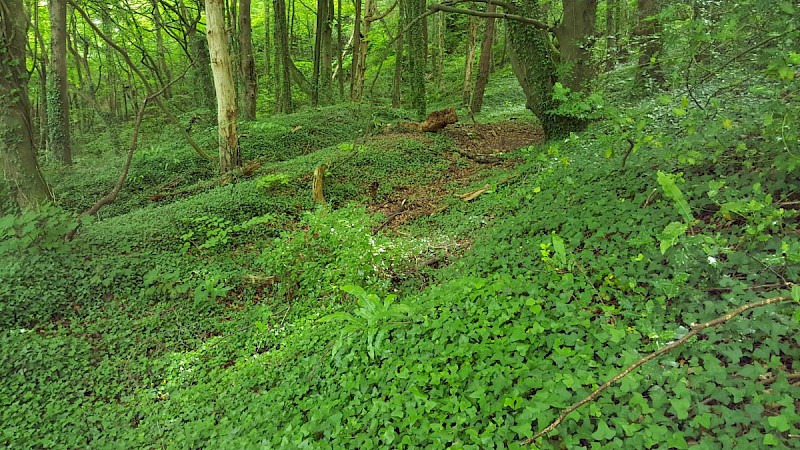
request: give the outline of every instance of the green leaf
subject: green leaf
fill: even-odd
[[[770,433],[766,433],[768,434],[765,434],[762,442],[764,445],[775,446],[779,445],[781,444],[779,440],[772,434]]]
[[[677,243],[677,240],[687,232],[688,228],[687,224],[679,222],[672,222],[666,226],[662,233],[658,235],[660,242],[660,250],[662,255],[666,253],[667,250]]]
[[[768,422],[770,426],[774,428],[780,432],[787,432],[791,427],[787,416],[783,415],[773,416],[768,418]]]
[[[615,430],[610,429],[605,421],[600,421],[598,427],[596,431],[592,433],[592,437],[596,440],[609,440],[613,438],[616,434]]]
[[[553,232],[551,236],[553,247],[555,253],[556,261],[562,267],[567,266],[567,259],[565,245],[563,239],[559,236]]]
[[[659,184],[668,198],[672,199],[675,205],[687,223],[692,223],[694,219],[689,205],[680,189],[677,186],[673,175],[658,171],[657,176],[657,180]]]
[[[674,398],[670,399],[671,404],[676,413],[677,419],[684,420],[688,418],[688,411],[691,405],[691,398],[687,396],[686,397]]]
[[[800,285],[797,285],[797,284],[792,287],[791,294],[794,301],[796,301],[800,302]]]

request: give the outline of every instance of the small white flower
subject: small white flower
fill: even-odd
[[[717,262],[716,258],[715,258],[712,256],[708,256],[708,264],[712,266],[715,266]]]

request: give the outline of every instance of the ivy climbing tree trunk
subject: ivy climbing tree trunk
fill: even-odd
[[[66,58],[66,0],[48,0],[50,20],[51,46],[50,54],[49,87],[47,92],[48,144],[49,149],[58,160],[67,165],[71,165],[72,160],[70,141],[69,101],[67,88],[68,84]]]
[[[242,97],[242,103],[243,117],[247,120],[255,120],[256,116],[258,87],[252,39],[251,12],[251,0],[240,0],[239,7],[239,25],[240,69],[243,88]]]
[[[514,72],[526,96],[526,107],[538,117],[548,139],[563,137],[574,131],[579,130],[585,127],[585,123],[577,119],[561,116],[551,112],[557,105],[552,96],[554,85],[557,80],[555,63],[553,60],[549,40],[546,31],[536,26],[515,20],[507,20],[507,27],[510,58]],[[538,2],[517,0],[515,11],[521,16],[531,19],[541,18]]]
[[[51,199],[51,195],[38,166],[31,119],[31,112],[27,88],[27,77],[25,61],[27,20],[22,0],[4,0],[0,5],[0,169],[2,173],[0,188],[11,203],[22,209],[34,208],[39,204]],[[0,201],[0,214],[7,213],[4,201]]]
[[[477,113],[481,111],[482,107],[484,94],[489,77],[492,55],[492,49],[495,31],[495,18],[491,17],[486,19],[486,27],[484,37],[482,44],[478,68],[478,73],[470,107],[471,113]],[[496,13],[497,6],[494,3],[487,5],[487,13]]]
[[[234,79],[228,42],[228,38],[225,32],[225,24],[223,0],[205,0],[208,45],[216,93],[219,137],[219,168],[221,173],[226,173],[237,167],[241,167],[241,158],[237,128],[238,114]]]

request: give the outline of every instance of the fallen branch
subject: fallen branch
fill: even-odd
[[[683,345],[693,337],[699,334],[704,330],[723,325],[735,317],[751,309],[794,300],[789,296],[777,296],[743,305],[715,319],[692,327],[691,331],[679,339],[652,353],[642,358],[603,384],[586,397],[576,403],[565,410],[549,425],[531,437],[520,442],[521,445],[531,445],[539,438],[555,430],[566,418],[570,414],[584,405],[597,399],[601,393],[639,367],[655,358]]]
[[[466,202],[468,202],[491,190],[492,188],[491,184],[486,184],[481,188],[475,191],[469,192],[464,194],[456,195],[456,197],[460,198]]]
[[[404,199],[398,209],[391,213],[380,226],[376,227],[372,230],[372,234],[374,235],[390,224],[394,219],[396,217],[401,214],[407,210],[406,199]]]

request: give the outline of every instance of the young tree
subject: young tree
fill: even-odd
[[[489,78],[490,67],[495,30],[495,17],[490,17],[486,19],[486,27],[480,55],[477,77],[470,107],[471,113],[476,113],[481,112],[485,90]],[[497,6],[490,3],[487,7],[487,13],[495,13]]]
[[[462,106],[469,107],[471,101],[472,89],[472,77],[476,50],[476,46],[478,27],[478,18],[473,15],[470,19],[469,29],[468,29],[467,35],[464,80],[462,92]]]
[[[25,71],[26,33],[27,23],[22,0],[4,0],[0,5],[0,171],[2,169],[4,188],[11,202],[24,209],[34,207],[38,204],[51,199],[51,194],[39,169],[36,156],[27,88],[27,75]]]
[[[48,0],[50,20],[51,46],[50,72],[48,77],[49,85],[47,94],[48,147],[58,160],[67,165],[71,165],[72,160],[70,141],[69,101],[67,88],[66,39],[67,35],[66,28],[66,0]]]
[[[221,173],[226,173],[233,169],[241,166],[241,157],[238,134],[238,114],[237,101],[230,54],[228,44],[228,39],[225,30],[224,0],[205,0],[208,45],[216,93],[219,137],[219,168]]]

